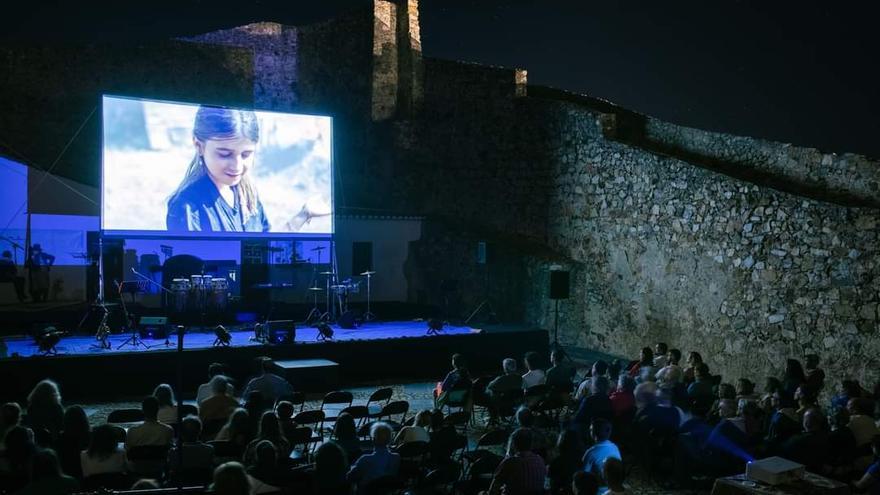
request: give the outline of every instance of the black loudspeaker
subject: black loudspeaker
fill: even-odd
[[[162,339],[167,338],[170,332],[168,322],[168,318],[159,316],[155,317],[144,316],[139,319],[138,324],[138,330],[139,336],[143,339]]]
[[[550,273],[550,299],[556,300],[569,298],[570,286],[570,277],[568,271],[556,270],[552,270]]]
[[[294,343],[296,338],[296,329],[294,321],[290,320],[276,320],[272,321],[268,321],[266,324],[268,328],[267,332],[269,341],[274,344]]]
[[[358,323],[357,321],[355,312],[353,310],[348,310],[341,314],[337,322],[340,328],[347,329],[352,329],[357,328]]]

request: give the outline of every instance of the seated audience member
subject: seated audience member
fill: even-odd
[[[755,383],[745,378],[741,378],[737,380],[736,387],[736,400],[745,400],[757,402],[760,398],[755,392]]]
[[[873,403],[871,399],[861,398],[855,398],[848,400],[847,409],[850,415],[850,420],[848,426],[855,436],[857,448],[866,445],[879,433],[873,415]]]
[[[224,374],[223,365],[219,363],[212,363],[208,368],[209,381],[200,385],[199,386],[197,392],[197,399],[196,397],[197,404],[201,404],[201,402],[213,395],[210,380],[217,376],[221,376]],[[234,396],[234,388],[231,382],[227,382],[227,395]]]
[[[452,369],[438,385],[434,392],[435,408],[441,408],[445,405],[449,398],[450,393],[456,391],[468,391],[472,387],[471,376],[468,370],[464,356],[457,353],[452,356]]]
[[[294,391],[291,385],[288,381],[272,372],[274,368],[274,362],[269,358],[265,357],[260,360],[261,366],[261,375],[251,380],[246,386],[241,396],[248,397],[250,392],[258,391],[269,407],[274,407],[274,403],[281,397],[291,395]]]
[[[629,368],[628,373],[632,378],[638,378],[646,374],[652,374],[652,370],[654,369],[654,362],[655,362],[653,350],[649,347],[641,348],[639,360],[637,361]]]
[[[592,380],[592,389],[591,394],[582,400],[577,411],[572,420],[579,430],[585,433],[592,421],[596,418],[612,419],[613,415],[611,401],[608,395],[609,383],[606,377],[602,376]]]
[[[566,353],[560,348],[552,351],[550,356],[552,366],[547,370],[546,377],[546,383],[559,391],[569,393],[572,388],[572,381],[576,371],[575,367],[568,362]]]
[[[257,431],[259,426],[259,422],[264,412],[274,409],[263,397],[261,392],[257,391],[251,391],[243,397],[244,403],[240,406],[248,411],[252,431]]]
[[[818,397],[824,387],[825,374],[823,370],[819,367],[820,359],[817,354],[807,354],[805,365],[806,385],[811,391],[813,395]]]
[[[173,391],[170,385],[166,384],[159,384],[153,392],[153,396],[157,399],[159,405],[159,409],[157,417],[159,422],[166,424],[175,424],[178,420],[178,413]]]
[[[80,452],[88,448],[91,435],[91,428],[86,413],[81,406],[75,405],[66,408],[64,416],[63,428],[57,443],[57,451],[62,469],[67,474],[76,478],[82,478]]]
[[[666,365],[658,370],[655,376],[657,383],[660,388],[671,389],[683,381],[683,371],[679,364],[681,357],[681,351],[677,349],[670,349],[667,355]]]
[[[598,478],[591,474],[586,473],[582,471],[574,472],[572,479],[571,490],[572,495],[595,495],[598,493],[599,483]]]
[[[605,462],[604,469],[604,477],[609,489],[600,495],[626,495],[626,490],[624,484],[625,472],[622,460],[612,457]]]
[[[389,451],[388,447],[393,431],[389,425],[383,422],[375,422],[370,430],[373,446],[373,452],[361,455],[351,467],[347,475],[349,481],[357,484],[357,490],[359,494],[368,494],[368,487],[371,481],[390,476],[397,476],[400,466],[400,455]]]
[[[861,478],[852,485],[859,493],[868,493],[872,495],[877,495],[880,491],[880,435],[873,437],[871,443],[873,458],[873,462],[867,469]]]
[[[834,410],[847,408],[850,399],[855,398],[860,398],[864,395],[861,387],[856,380],[848,379],[844,379],[841,383],[840,390],[838,394],[832,397],[831,402],[831,406]]]
[[[142,404],[142,410],[145,418],[143,423],[129,428],[126,437],[125,446],[127,451],[134,447],[143,446],[170,446],[174,437],[174,432],[173,428],[165,424],[159,422],[157,417],[159,408],[158,400],[154,396],[150,396],[143,399]]]
[[[58,386],[53,380],[46,379],[39,382],[32,390],[28,397],[28,402],[26,420],[27,425],[33,429],[42,428],[49,432],[53,441],[62,430],[64,411]]]
[[[793,399],[795,391],[806,382],[806,377],[801,364],[798,360],[789,358],[786,362],[786,365],[782,381],[782,393],[788,397]]]
[[[590,395],[592,384],[592,379],[598,377],[603,376],[608,377],[609,366],[607,362],[603,360],[596,360],[593,364],[591,368],[589,377],[585,379],[579,384],[574,398],[576,402],[580,402],[586,396]]]
[[[710,423],[717,423],[720,417],[719,412],[719,406],[722,400],[736,400],[736,392],[734,386],[728,383],[721,383],[718,387],[717,397],[709,412],[708,419]]]
[[[79,484],[76,479],[62,473],[59,460],[54,451],[50,449],[41,449],[34,454],[31,461],[31,482],[15,494],[20,495],[60,495],[79,491]]]
[[[678,408],[660,404],[658,400],[658,389],[654,383],[642,383],[635,388],[634,395],[637,407],[635,422],[636,428],[645,434],[653,434],[657,436],[672,436],[679,430],[681,419]]]
[[[524,359],[526,367],[528,371],[522,376],[523,388],[527,389],[533,386],[544,384],[546,380],[545,372],[540,368],[539,355],[535,352],[527,352]]]
[[[255,439],[250,442],[245,451],[244,460],[247,464],[251,464],[255,454],[256,446],[263,440],[269,441],[275,449],[278,457],[285,458],[290,455],[291,448],[289,443],[281,432],[277,416],[274,411],[267,411],[261,416],[257,435]]]
[[[4,441],[6,433],[13,428],[20,425],[21,421],[21,415],[22,411],[20,405],[14,402],[9,402],[0,406],[0,452],[4,451]]]
[[[251,495],[251,491],[252,487],[250,479],[243,465],[238,462],[227,462],[219,466],[214,470],[213,481],[210,487],[212,493],[218,495]]]
[[[566,493],[566,488],[573,482],[572,478],[576,473],[581,471],[584,448],[578,434],[571,430],[563,430],[558,436],[556,446],[557,456],[548,464],[548,476],[550,484],[550,494],[555,495]],[[595,494],[598,486],[591,492]]]
[[[539,429],[535,427],[535,416],[530,408],[522,404],[517,410],[515,414],[517,427],[529,429],[531,433],[532,443],[532,451],[546,459],[548,455],[548,450],[552,441],[547,439],[544,433]]]
[[[486,387],[486,393],[491,398],[498,398],[505,392],[515,390],[519,390],[523,388],[523,382],[522,378],[517,371],[517,367],[516,360],[509,358],[505,358],[502,363],[503,373],[491,381]]]
[[[807,410],[818,407],[818,403],[817,398],[813,395],[811,390],[803,384],[802,386],[797,388],[795,392],[794,397],[798,407],[796,411],[798,415],[798,417],[802,419]]]
[[[828,463],[831,469],[830,475],[836,477],[845,478],[853,467],[857,455],[856,446],[856,440],[852,431],[847,426],[850,419],[849,412],[845,409],[838,409],[833,415],[831,421],[831,431],[829,435],[829,451],[828,455],[829,459]]]
[[[432,413],[430,437],[431,436],[430,446],[431,459],[437,461],[442,461],[450,458],[457,447],[457,443],[459,439],[458,433],[454,425],[446,422],[442,411],[436,408]]]
[[[199,404],[199,415],[204,424],[213,420],[225,420],[238,406],[238,402],[235,398],[228,394],[228,379],[220,375],[216,375],[210,380],[212,395]]]
[[[700,353],[695,351],[691,351],[688,355],[686,362],[687,366],[685,368],[683,372],[684,377],[683,379],[686,384],[694,383],[695,377],[695,372],[698,365],[703,363],[702,357]]]
[[[229,417],[227,421],[217,434],[214,440],[219,441],[228,441],[244,449],[249,444],[253,437],[253,432],[248,412],[242,408],[236,408]]]
[[[603,480],[604,466],[605,462],[610,458],[622,459],[618,448],[610,439],[612,431],[612,427],[610,422],[602,418],[598,418],[592,421],[591,430],[591,436],[594,443],[592,447],[588,448],[583,457],[583,471],[593,474]],[[602,486],[599,490],[606,490],[607,486]]]
[[[28,428],[18,425],[8,430],[5,437],[5,465],[2,470],[4,487],[0,487],[9,492],[13,492],[25,486],[29,480],[29,471],[32,458],[37,449],[33,436],[33,432]]]
[[[635,399],[633,393],[636,385],[634,380],[626,374],[620,374],[618,380],[618,384],[614,392],[609,395],[613,415],[617,418],[626,417],[629,415],[634,415],[635,409]]]
[[[688,397],[691,403],[691,408],[693,413],[704,418],[709,412],[715,399],[715,396],[707,364],[701,362],[696,366],[694,378],[693,382],[689,385],[687,391]]]
[[[655,370],[661,369],[667,365],[668,353],[668,347],[666,343],[662,342],[658,342],[655,346],[654,351],[653,366]]]
[[[114,473],[123,473],[127,471],[127,467],[125,451],[118,446],[116,428],[108,423],[94,428],[92,432],[91,441],[87,450],[83,451],[80,455],[83,477],[87,478],[92,475]]]
[[[357,434],[357,430],[354,418],[351,414],[344,412],[339,415],[334,425],[332,440],[342,448],[346,455],[349,463],[355,461],[362,453],[360,440]]]
[[[274,493],[279,491],[279,482],[277,474],[278,460],[278,453],[274,445],[269,440],[259,440],[253,450],[254,453],[251,460],[248,464],[247,471],[252,487],[251,494]]]
[[[416,442],[430,442],[430,436],[427,430],[431,423],[431,418],[432,412],[429,410],[421,410],[416,416],[412,426],[404,426],[399,432],[392,443],[395,447],[399,447],[407,443]]]
[[[546,469],[543,459],[532,451],[532,432],[528,429],[518,428],[510,435],[507,454],[497,468],[495,472],[489,488],[489,495],[497,495],[502,493],[513,495],[540,493],[544,488]]]
[[[168,454],[168,465],[170,470],[179,472],[191,470],[206,469],[213,467],[214,450],[212,445],[206,443],[201,441],[202,422],[196,416],[190,415],[183,419],[180,432],[182,447],[173,447]],[[183,453],[182,457],[179,457],[178,453],[181,449]],[[182,459],[183,465],[179,464]]]
[[[826,427],[826,421],[824,415],[815,407],[805,412],[803,419],[803,432],[792,437],[783,444],[781,450],[782,456],[795,462],[805,465],[808,471],[817,473],[822,472],[824,466],[828,463],[830,447],[829,436]]]
[[[781,445],[791,437],[801,431],[802,425],[793,406],[793,399],[785,396],[780,392],[773,394],[772,401],[773,411],[770,416],[766,441],[770,450],[774,449]]]
[[[346,475],[349,469],[349,463],[342,448],[336,442],[326,442],[319,447],[315,453],[314,462],[313,493],[324,495],[349,495],[351,491],[350,484],[346,479]]]
[[[288,401],[279,401],[276,406],[275,410],[278,417],[282,432],[289,441],[293,433],[298,426],[294,420],[293,422],[294,407],[292,403]]]

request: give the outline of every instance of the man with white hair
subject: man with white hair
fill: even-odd
[[[385,477],[397,475],[400,465],[400,455],[389,451],[388,446],[392,439],[393,430],[386,422],[377,422],[372,425],[370,432],[374,448],[373,452],[360,456],[352,466],[347,475],[348,480],[358,484],[358,494],[368,493],[369,482]]]
[[[497,397],[501,394],[507,391],[523,389],[522,378],[517,371],[517,363],[515,359],[511,358],[507,358],[502,361],[503,374],[497,377],[488,384],[486,388],[486,393],[491,397]]]

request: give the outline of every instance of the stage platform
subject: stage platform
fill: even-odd
[[[45,377],[59,381],[64,396],[94,399],[111,398],[122,391],[129,395],[147,395],[159,383],[176,383],[179,368],[183,389],[194,391],[198,385],[207,381],[207,367],[212,362],[226,364],[232,377],[241,381],[254,373],[254,363],[257,357],[268,356],[274,359],[328,359],[340,364],[339,377],[342,382],[352,385],[378,380],[399,379],[443,379],[453,353],[463,353],[472,363],[472,373],[495,372],[504,357],[520,358],[528,351],[546,352],[548,348],[548,331],[512,324],[475,327],[447,325],[439,336],[427,336],[427,323],[422,320],[371,322],[354,329],[342,329],[335,325],[333,340],[319,341],[317,328],[297,325],[295,343],[266,344],[253,340],[253,326],[230,328],[231,346],[214,346],[215,335],[211,327],[198,331],[189,329],[185,332],[182,349],[177,349],[177,336],[172,334],[167,347],[164,339],[143,341],[146,346],[122,345],[131,334],[115,334],[110,336],[111,349],[98,349],[91,346],[97,343],[93,335],[64,336],[56,346],[58,355],[42,355],[32,337],[4,336],[8,357],[0,361],[0,400],[22,400],[34,384]]]

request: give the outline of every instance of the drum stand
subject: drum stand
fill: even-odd
[[[316,286],[312,286],[308,290],[313,292],[313,306],[305,319],[306,324],[310,324],[314,319],[320,321],[322,314],[319,308],[318,299],[318,292],[323,291],[323,289]]]

